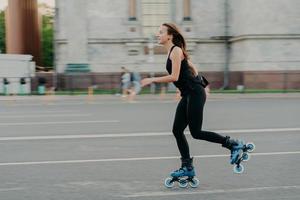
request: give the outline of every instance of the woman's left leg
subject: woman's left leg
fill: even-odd
[[[208,131],[203,131],[202,129],[203,117],[203,111],[206,99],[205,89],[201,86],[199,86],[195,92],[191,93],[188,97],[187,101],[188,105],[188,112],[187,110],[188,116],[189,128],[192,136],[193,138],[207,141],[216,143],[223,144],[226,142],[226,137],[223,136],[217,133]]]
[[[234,163],[237,158],[238,154],[236,152],[241,148],[243,148],[243,144],[240,141],[232,139],[228,136],[225,137],[217,133],[208,131],[203,131],[202,129],[203,115],[203,110],[206,98],[204,89],[202,88],[198,88],[194,93],[190,94],[188,98],[187,97],[188,109],[188,117],[189,127],[192,137],[196,139],[205,140],[210,142],[222,144],[222,146],[230,150],[231,152],[231,163]]]

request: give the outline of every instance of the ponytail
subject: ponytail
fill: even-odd
[[[167,27],[167,30],[169,35],[173,35],[173,39],[172,42],[173,42],[175,46],[177,46],[181,48],[183,52],[184,58],[188,60],[189,58],[186,48],[186,43],[184,38],[178,27],[174,24],[170,23],[163,23],[162,25]]]

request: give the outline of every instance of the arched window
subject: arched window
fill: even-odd
[[[130,21],[134,21],[137,20],[136,13],[136,0],[129,0],[129,16],[128,20]]]
[[[183,21],[190,21],[191,19],[191,4],[190,0],[184,0],[183,3]]]
[[[141,0],[141,9],[142,19],[141,21],[143,29],[143,33],[145,37],[154,37],[157,32],[160,25],[165,22],[169,22],[171,19],[171,5],[170,0]]]

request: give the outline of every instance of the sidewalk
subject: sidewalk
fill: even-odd
[[[114,101],[122,101],[127,100],[120,96],[114,95],[95,95],[91,96],[85,95],[58,95],[50,96],[52,95],[37,96],[34,95],[30,96],[0,96],[0,101],[23,101],[40,100],[44,100],[46,99],[58,101],[65,100],[93,100]],[[248,94],[210,94],[207,99],[251,99],[256,98],[254,99],[267,98],[299,98],[300,100],[300,93],[259,93],[255,94],[252,93]],[[164,96],[160,96],[159,94],[154,95],[152,94],[146,94],[142,95],[138,95],[135,100],[137,101],[148,100],[174,100],[175,98],[175,94],[165,94]]]

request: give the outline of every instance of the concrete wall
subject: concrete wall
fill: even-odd
[[[224,35],[224,17],[225,13],[224,6],[224,0],[203,0],[199,1],[195,0],[191,0],[191,8],[192,8],[191,12],[193,24],[193,27],[195,27],[195,32],[196,32],[195,36],[201,38],[209,38],[213,36],[220,36]]]
[[[292,38],[286,38],[278,36],[267,36],[263,37],[254,37],[256,38],[247,37],[247,38],[234,41],[232,45],[232,54],[230,68],[233,71],[263,71],[296,70],[300,70],[300,52],[296,50],[300,48],[300,39]]]
[[[223,81],[223,72],[227,55],[225,42],[222,38],[227,32],[231,36],[229,56],[230,84],[233,88],[236,84],[245,83],[244,79],[246,72],[253,72],[251,76],[260,71],[265,73],[270,72],[285,74],[289,71],[294,72],[300,71],[299,49],[300,45],[300,0],[228,0],[228,22],[225,24],[226,6],[226,0],[191,0],[191,21],[183,21],[182,0],[173,0],[170,9],[171,18],[181,27],[187,40],[189,50],[192,60],[198,67],[201,72],[209,73],[213,80],[220,79],[216,85]],[[149,39],[143,37],[141,27],[141,1],[137,0],[137,21],[128,21],[128,0],[96,0],[92,1],[76,0],[57,0],[56,33],[55,39],[57,72],[63,73],[67,63],[85,62],[90,64],[92,72],[108,74],[120,72],[120,67],[123,66],[143,72],[165,72],[165,55],[161,54],[154,55],[147,53],[149,49],[153,49],[149,43]]]
[[[19,94],[20,92],[20,78],[25,78],[26,82],[24,86],[24,93],[29,94],[31,91],[31,77],[35,76],[35,63],[30,60],[32,60],[32,56],[28,55],[22,55],[4,54],[0,54],[0,93],[4,93],[4,86],[3,79],[5,78],[8,80],[9,84],[8,86],[7,84],[8,94]]]
[[[234,36],[246,35],[259,34],[283,34],[287,35],[294,34],[299,34],[300,28],[299,24],[300,16],[299,10],[300,8],[300,1],[296,0],[241,0],[229,0],[230,4],[231,17],[230,20],[231,34]]]
[[[288,0],[284,1],[278,0],[254,0],[248,1],[230,0],[230,7],[231,11],[230,22],[230,33],[233,37],[232,42],[232,46],[230,70],[235,71],[273,71],[300,70],[300,65],[299,58],[300,54],[299,50],[300,44],[300,11],[300,1],[296,0]]]

